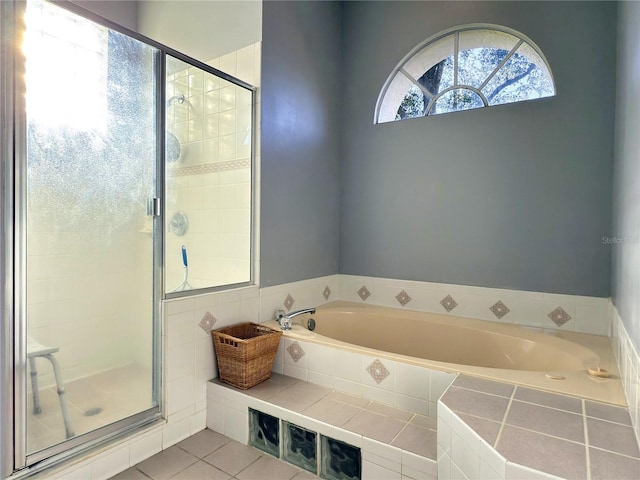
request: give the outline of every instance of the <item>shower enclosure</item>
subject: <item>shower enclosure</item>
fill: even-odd
[[[13,128],[3,130],[2,172],[4,184],[2,266],[5,288],[3,292],[3,365],[10,366],[2,389],[13,394],[4,398],[2,422],[9,427],[2,443],[6,474],[58,460],[158,419],[161,415],[160,310],[163,299],[251,281],[251,191],[253,88],[241,81],[132,32],[40,0],[2,3],[2,62],[10,57],[14,67],[0,77],[6,98],[2,100],[3,123],[11,116]],[[220,144],[233,136],[233,151],[221,153]],[[202,187],[195,202],[189,188]],[[223,237],[232,248],[230,252],[221,247]],[[224,193],[233,192],[234,203]]]

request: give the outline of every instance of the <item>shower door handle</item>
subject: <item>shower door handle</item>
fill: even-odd
[[[148,198],[147,203],[147,216],[152,216],[159,217],[161,214],[161,199],[159,198]]]

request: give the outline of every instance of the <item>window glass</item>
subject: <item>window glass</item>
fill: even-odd
[[[419,45],[398,65],[387,81],[379,96],[376,112],[375,123],[394,121],[548,97],[556,94],[551,72],[541,51],[525,36],[507,28],[498,26],[471,25],[452,29],[441,33]]]

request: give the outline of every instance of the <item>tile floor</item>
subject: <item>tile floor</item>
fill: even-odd
[[[220,434],[206,429],[161,452],[115,476],[110,480],[228,480],[232,479],[243,480],[304,480],[320,478],[290,464],[277,459],[252,447],[243,445]]]
[[[74,434],[79,435],[111,423],[151,407],[151,371],[147,368],[136,365],[131,365],[103,372],[81,379],[64,383],[69,419]],[[39,389],[39,400],[42,412],[34,415],[32,393],[28,392],[27,419],[27,431],[28,451],[34,452],[64,441],[66,437],[59,399],[55,386]],[[49,367],[45,361],[37,364],[39,369]]]
[[[564,478],[590,479],[640,479],[640,451],[627,409],[584,399],[460,375],[440,400],[509,461]]]

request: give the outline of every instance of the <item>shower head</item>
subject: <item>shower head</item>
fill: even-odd
[[[179,140],[173,133],[166,131],[165,150],[165,158],[166,162],[171,163],[177,162],[180,158],[181,154],[181,146]]]
[[[167,100],[167,107],[168,107],[176,103],[180,104],[184,103],[186,99],[184,94],[180,94],[172,97]]]

